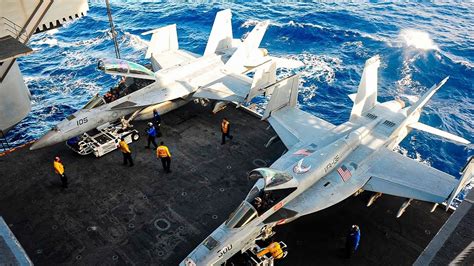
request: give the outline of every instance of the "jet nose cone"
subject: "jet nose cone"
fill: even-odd
[[[56,132],[52,130],[46,134],[35,142],[30,148],[30,150],[35,150],[46,147],[52,145],[56,143],[54,140],[56,138],[57,132]]]

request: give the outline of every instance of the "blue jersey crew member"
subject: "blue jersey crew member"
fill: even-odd
[[[357,250],[358,249],[361,235],[359,226],[355,225],[352,225],[351,229],[348,234],[346,238],[346,254],[347,258],[350,258]]]
[[[147,144],[148,145],[144,147],[146,148],[150,148],[150,143],[152,143],[155,149],[159,146],[156,143],[155,139],[157,135],[157,132],[152,122],[148,123],[147,136],[148,134]]]

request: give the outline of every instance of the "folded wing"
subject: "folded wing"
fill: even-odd
[[[279,82],[276,86],[264,114],[263,119],[267,119],[287,148],[290,148],[297,143],[301,141],[308,141],[313,139],[324,138],[334,134],[331,132],[335,127],[334,125],[324,120],[302,111],[296,107],[298,88],[298,75],[294,75]]]
[[[141,34],[143,35],[152,34],[145,57],[146,58],[150,58],[154,71],[168,68],[189,62],[196,58],[198,56],[187,51],[179,49],[179,45],[178,41],[176,28],[176,24],[170,25],[153,30]]]

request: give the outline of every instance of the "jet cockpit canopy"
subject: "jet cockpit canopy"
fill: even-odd
[[[243,201],[240,205],[229,217],[225,223],[229,228],[239,228],[246,225],[247,224],[251,221],[258,216],[257,210],[249,202],[245,201]]]
[[[249,173],[249,180],[257,180],[261,178],[264,180],[264,190],[267,191],[284,189],[297,187],[298,183],[296,179],[291,175],[285,172],[274,169],[268,168],[257,168]]]
[[[108,74],[117,75],[128,77],[132,77],[144,79],[155,80],[155,76],[154,72],[139,64],[119,59],[106,58],[98,60],[98,69]]]

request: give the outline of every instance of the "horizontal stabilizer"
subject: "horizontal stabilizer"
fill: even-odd
[[[378,69],[380,65],[380,57],[377,55],[366,61],[356,96],[354,102],[350,117],[350,122],[360,117],[369,110],[374,107],[377,102],[377,95]]]
[[[408,125],[408,127],[419,130],[436,135],[462,144],[469,144],[471,143],[467,140],[463,138],[447,132],[441,130],[427,125],[419,122],[418,122]]]
[[[418,111],[426,105],[426,104],[431,98],[446,82],[449,78],[449,76],[445,78],[441,81],[441,82],[432,86],[417,102],[408,109],[407,114],[410,115]]]
[[[447,209],[448,209],[450,205],[451,205],[455,198],[464,187],[473,179],[474,175],[474,157],[471,156],[467,163],[461,172],[462,175],[456,188],[451,194],[447,202]]]
[[[215,53],[219,51],[227,49],[232,47],[233,38],[231,18],[232,18],[231,9],[227,9],[222,11],[217,12],[206,47],[204,54],[204,56]]]

